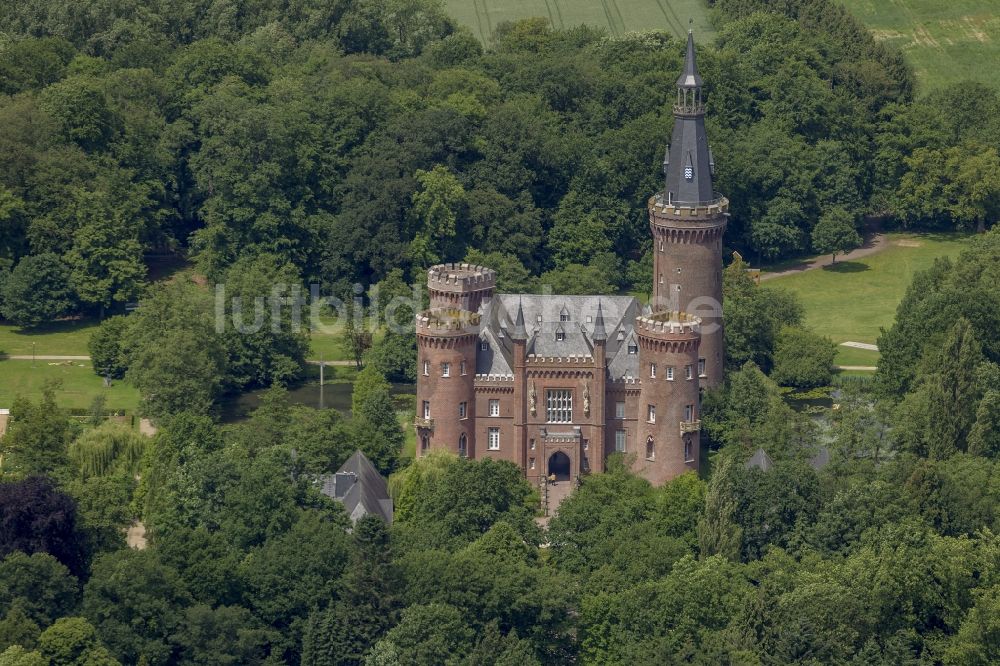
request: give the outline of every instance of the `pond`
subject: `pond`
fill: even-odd
[[[297,404],[319,409],[335,409],[346,415],[350,415],[353,383],[344,381],[326,384],[321,387],[318,381],[310,381],[288,390],[289,404]],[[233,423],[246,419],[253,410],[260,406],[262,395],[267,389],[260,389],[235,396],[222,405],[221,419],[223,423]],[[415,384],[393,383],[391,389],[396,408],[401,409],[413,408],[416,388]]]

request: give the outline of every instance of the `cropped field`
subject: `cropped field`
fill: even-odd
[[[468,27],[484,42],[489,42],[496,27],[501,22],[533,17],[547,18],[556,29],[570,28],[583,24],[604,28],[610,35],[619,36],[627,32],[666,29],[679,36],[685,34],[690,25],[705,42],[714,33],[708,21],[708,6],[706,0],[446,0],[446,9],[458,22]]]
[[[995,0],[843,0],[845,6],[871,29],[876,38],[895,44],[902,48],[915,69],[923,93],[953,81],[969,79],[1000,87],[1000,4]]]
[[[765,288],[782,288],[796,293],[805,307],[807,327],[829,337],[837,344],[846,341],[876,343],[881,326],[887,328],[892,325],[897,307],[916,272],[930,266],[936,257],[958,255],[970,240],[970,236],[955,234],[889,234],[890,248],[859,260],[839,262],[832,266],[773,279],[762,283]],[[878,352],[838,347],[837,363],[843,365],[876,365]]]

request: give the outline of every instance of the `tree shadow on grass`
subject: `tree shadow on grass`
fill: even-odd
[[[13,329],[12,333],[16,335],[33,336],[42,336],[52,334],[63,334],[72,333],[99,324],[98,320],[91,318],[68,318],[49,322],[47,322],[34,327],[18,327]]]
[[[869,266],[863,263],[851,261],[846,261],[833,264],[823,265],[822,270],[839,273],[856,273],[870,270]]]

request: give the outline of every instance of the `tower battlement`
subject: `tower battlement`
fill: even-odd
[[[665,338],[676,336],[687,338],[693,335],[700,335],[701,318],[684,312],[672,311],[661,311],[647,315],[641,316],[636,319],[636,330],[641,335]]]
[[[456,308],[442,307],[444,308],[434,308],[420,312],[415,317],[416,329],[418,334],[436,336],[454,334],[467,334],[476,333],[481,322],[481,318],[479,314]]]
[[[428,287],[442,291],[457,292],[478,291],[495,288],[496,282],[496,273],[493,269],[480,265],[456,262],[436,265],[428,269]]]

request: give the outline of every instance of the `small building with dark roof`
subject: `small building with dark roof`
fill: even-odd
[[[393,502],[389,494],[386,480],[363,453],[359,449],[341,466],[335,474],[320,477],[321,493],[343,504],[352,521],[355,522],[366,515],[377,515],[387,524],[391,525],[393,518]]]

